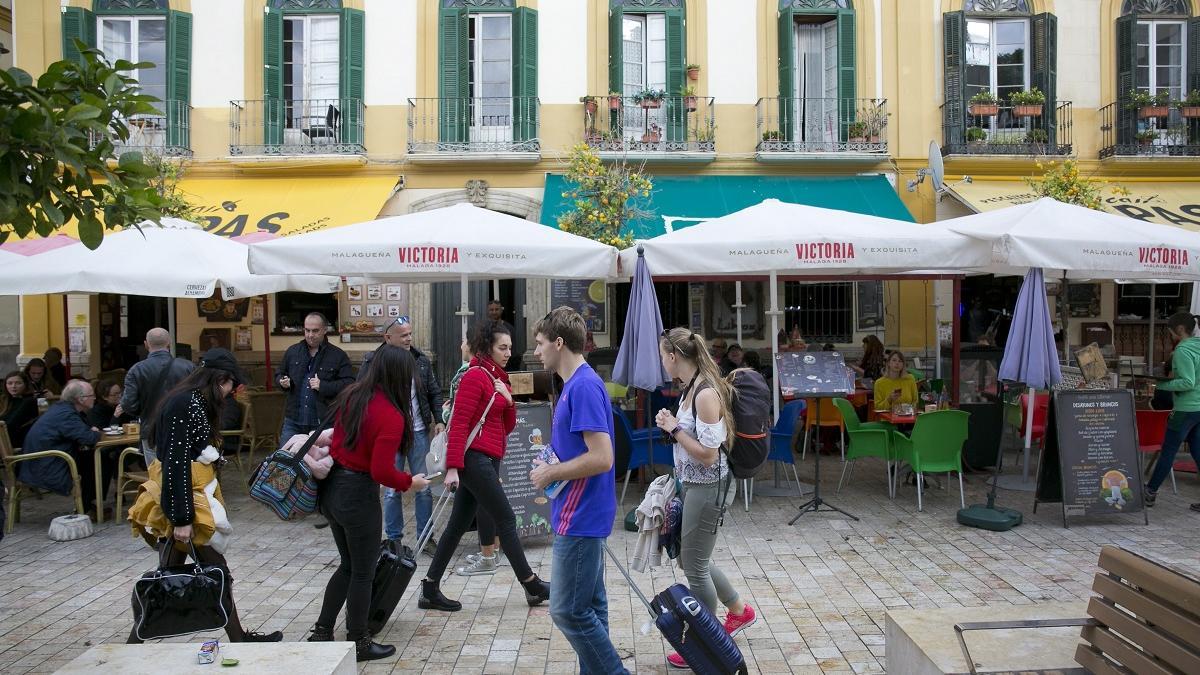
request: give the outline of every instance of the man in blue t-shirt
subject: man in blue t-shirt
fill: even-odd
[[[611,532],[616,512],[612,410],[604,383],[583,358],[587,327],[580,314],[568,307],[557,307],[535,325],[536,353],[547,369],[558,374],[564,383],[554,414],[551,446],[559,462],[548,465],[536,459],[529,478],[539,490],[557,481],[568,481],[552,502],[552,526],[555,534],[549,611],[555,624],[566,637],[578,655],[581,673],[627,674],[608,634],[608,603],[604,583],[603,545]]]

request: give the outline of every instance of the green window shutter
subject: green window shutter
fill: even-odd
[[[84,59],[74,41],[79,40],[89,47],[96,47],[96,18],[93,12],[79,7],[67,7],[62,10],[61,22],[62,42],[62,56],[64,60],[71,60],[82,63]]]
[[[469,37],[469,17],[465,10],[450,8],[442,8],[439,18],[439,141],[446,143],[463,143],[468,140],[471,108],[468,71],[469,65],[468,41]]]
[[[945,102],[943,116],[944,135],[943,142],[949,146],[961,146],[965,138],[966,111],[965,80],[965,61],[966,19],[963,11],[948,12],[943,15],[943,37]]]
[[[778,19],[778,60],[779,82],[779,130],[781,139],[789,142],[794,140],[795,82],[795,11],[789,8],[780,11]]]
[[[513,16],[513,80],[514,140],[520,142],[536,141],[538,134],[538,16],[536,10],[524,7],[516,9]]]
[[[666,27],[666,90],[669,101],[675,101],[668,109],[667,126],[667,137],[668,141],[683,142],[687,140],[688,128],[688,114],[679,95],[685,83],[686,69],[686,49],[684,10],[672,8],[664,12]]]
[[[167,55],[167,100],[164,104],[167,121],[167,148],[190,148],[189,118],[190,106],[190,69],[192,38],[192,14],[173,10],[168,12]]]
[[[264,100],[263,105],[264,145],[282,145],[284,124],[283,79],[284,42],[283,37],[283,14],[279,10],[268,8],[264,14],[263,73]]]
[[[1042,118],[1047,134],[1048,146],[1052,148],[1057,144],[1056,133],[1057,129],[1056,118],[1057,106],[1056,83],[1057,61],[1057,17],[1050,13],[1040,13],[1031,18],[1031,85],[1045,93],[1046,101]]]
[[[854,12],[850,10],[840,10],[837,15],[837,39],[839,116],[839,141],[846,142],[848,127],[855,119],[857,105],[856,74],[856,25]]]
[[[1117,144],[1128,145],[1136,142],[1134,137],[1137,131],[1137,118],[1133,110],[1127,109],[1124,100],[1136,85],[1136,64],[1137,56],[1134,42],[1137,17],[1132,15],[1119,17],[1116,22],[1116,39],[1117,73],[1116,90],[1117,108],[1116,112],[1117,122]]]
[[[610,9],[609,20],[609,92],[623,93],[623,11],[618,7]]]
[[[1200,18],[1193,18],[1188,20],[1186,29],[1187,35],[1187,53],[1186,57],[1188,70],[1185,83],[1187,91],[1200,90]]]
[[[341,10],[339,43],[340,51],[339,85],[340,143],[361,146],[364,142],[363,122],[364,70],[365,16],[363,10],[346,8]]]

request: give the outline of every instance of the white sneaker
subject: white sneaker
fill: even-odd
[[[480,555],[474,561],[469,560],[468,565],[456,568],[456,573],[461,576],[490,575],[495,573],[497,569],[497,556],[487,557]]]

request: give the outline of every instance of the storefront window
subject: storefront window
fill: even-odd
[[[338,316],[338,303],[335,295],[318,294],[297,292],[279,292],[273,298],[275,305],[275,332],[280,333],[301,335],[303,331],[303,321],[305,316],[312,312],[318,312],[324,315],[328,321],[335,321]]]

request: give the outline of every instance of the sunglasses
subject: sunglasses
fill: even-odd
[[[385,332],[394,326],[401,326],[406,325],[410,323],[410,318],[407,314],[399,317],[395,319],[385,328]]]

